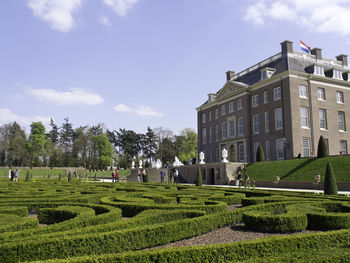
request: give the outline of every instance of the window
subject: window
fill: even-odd
[[[258,95],[253,95],[252,98],[252,107],[254,107],[258,106]]]
[[[275,101],[281,99],[281,87],[278,87],[274,88],[274,99]]]
[[[324,101],[325,99],[325,90],[322,88],[318,88],[317,92],[318,96],[318,100]]]
[[[268,92],[266,91],[264,91],[264,104],[267,104],[268,102]]]
[[[227,122],[223,122],[222,125],[222,139],[226,139],[227,137]]]
[[[343,92],[339,91],[336,91],[336,97],[337,103],[344,103],[344,99]]]
[[[202,123],[206,123],[206,113],[203,113],[202,116]]]
[[[269,132],[269,113],[267,112],[264,113],[265,119],[265,124],[264,122],[265,126],[265,133]]]
[[[340,149],[341,149],[340,153],[341,155],[345,155],[348,154],[347,145],[347,141],[343,140],[341,140],[340,143]]]
[[[268,140],[266,140],[266,151],[265,149],[266,156],[266,160],[270,160],[270,141]]]
[[[299,85],[299,97],[302,98],[307,98],[307,89],[305,85]]]
[[[343,80],[342,73],[342,71],[340,70],[333,70],[333,78],[341,80]]]
[[[239,136],[245,135],[244,134],[244,126],[243,119],[242,117],[238,119],[238,130]]]
[[[234,137],[235,135],[235,122],[236,121],[232,120],[229,122],[230,128],[230,137]]]
[[[268,75],[267,77],[267,72],[266,71],[262,71],[261,74],[261,80],[267,79]]]
[[[346,130],[345,119],[345,113],[343,112],[338,112],[338,127],[339,131],[344,131]]]
[[[324,109],[319,109],[319,115],[320,129],[327,130],[327,119],[326,110]]]
[[[256,161],[257,150],[260,144],[259,142],[255,142],[254,145],[254,161]]]
[[[277,153],[276,159],[279,160],[283,160],[284,158],[284,139],[282,138],[280,138],[276,140],[276,155]]]
[[[213,136],[212,132],[212,128],[210,125],[209,130],[209,143],[212,143],[212,134]]]
[[[259,114],[255,114],[254,116],[253,114],[253,120],[254,134],[259,134]]]
[[[239,151],[239,160],[240,162],[244,162],[245,160],[245,152],[244,145],[245,144],[241,143],[238,145]]]
[[[221,106],[221,115],[225,115],[226,113],[226,107],[225,106],[227,105],[224,104],[222,105]]]
[[[215,119],[218,119],[218,109],[215,109]]]
[[[314,68],[314,74],[320,76],[324,76],[324,71],[323,67],[315,65]]]
[[[234,102],[230,102],[232,103],[229,103],[229,110],[230,114],[232,112],[234,112]]]
[[[202,133],[202,143],[205,144],[206,144],[206,128],[203,128]]]
[[[241,99],[240,98],[237,102],[237,109],[239,110],[243,109],[243,100]]]
[[[301,124],[302,128],[308,128],[308,108],[306,107],[302,107],[300,108],[301,116]]]
[[[305,157],[310,157],[310,139],[308,138],[303,137],[302,139],[303,155]]]
[[[275,110],[275,129],[278,130],[282,129],[283,127],[283,121],[282,112],[282,108],[278,108],[276,109]]]
[[[209,122],[213,121],[212,120],[212,111],[209,111]]]
[[[215,127],[215,138],[217,142],[219,138],[219,129],[217,124]]]

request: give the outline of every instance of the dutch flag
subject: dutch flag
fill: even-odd
[[[303,42],[300,40],[300,46],[301,50],[302,50],[308,54],[312,53],[310,52],[311,48]]]

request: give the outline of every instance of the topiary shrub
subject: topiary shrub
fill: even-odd
[[[259,143],[258,149],[257,147],[256,157],[256,161],[258,162],[265,161],[264,151],[263,150],[261,145]]]
[[[149,172],[150,171],[146,170],[146,175],[145,182],[148,183],[150,182],[150,179]]]
[[[322,158],[327,157],[329,156],[328,149],[326,142],[326,141],[322,135],[321,135],[319,139],[318,145],[317,158]]]
[[[68,177],[68,182],[71,182],[72,180],[72,175],[70,171],[69,170]]]
[[[29,170],[27,170],[26,175],[25,182],[31,182],[31,175]]]
[[[337,188],[336,179],[330,162],[328,160],[326,171],[324,183],[324,194],[327,195],[337,195]]]
[[[58,180],[62,181],[60,180],[62,180],[62,176],[60,172],[59,175]]]
[[[196,177],[196,186],[202,186],[202,177],[200,168],[198,166]]]

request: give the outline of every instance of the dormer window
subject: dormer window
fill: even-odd
[[[261,71],[261,80],[267,79],[271,77],[275,72],[276,70],[274,68],[270,68],[266,67],[267,68],[263,68]]]
[[[343,71],[339,70],[334,69],[333,72],[333,78],[341,80],[343,80],[342,73],[342,72]]]
[[[215,94],[210,93],[209,95],[208,93],[208,102],[213,102],[215,100],[217,95]]]
[[[315,65],[314,68],[314,74],[320,76],[324,76],[324,70],[322,66]]]

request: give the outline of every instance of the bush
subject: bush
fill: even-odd
[[[327,195],[337,195],[337,188],[336,179],[334,175],[331,163],[328,160],[327,164],[326,173],[324,183],[324,194]]]
[[[68,173],[68,182],[71,182],[72,180],[72,175],[70,170]]]
[[[31,176],[30,172],[31,171],[27,170],[26,175],[25,182],[31,182],[31,178],[32,180]]]
[[[198,166],[196,177],[196,186],[202,186],[202,177],[200,168]]]
[[[150,171],[146,170],[146,175],[145,182],[148,183],[150,182],[150,179],[149,172]]]
[[[263,149],[261,145],[259,143],[258,149],[257,147],[256,158],[256,162],[266,161],[265,160],[265,158]]]
[[[321,158],[328,157],[329,155],[327,145],[325,140],[323,136],[321,135],[319,139],[318,145],[317,158]]]

